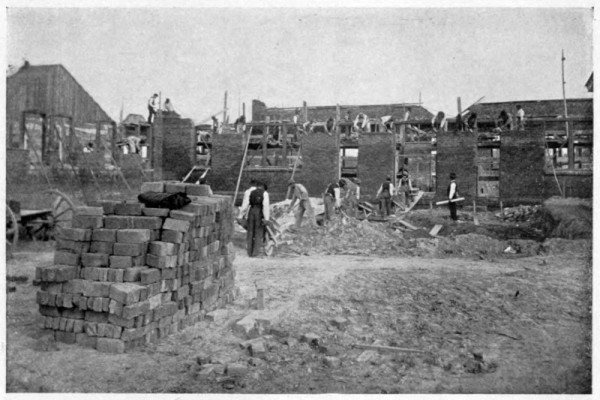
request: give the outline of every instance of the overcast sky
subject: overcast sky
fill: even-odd
[[[461,95],[463,108],[485,95],[485,101],[499,101],[562,98],[560,50],[565,49],[567,98],[590,97],[584,86],[592,70],[592,8],[449,8],[204,8],[197,9],[151,8],[18,8],[8,7],[7,64],[20,64],[25,57],[31,64],[63,64],[112,118],[118,119],[123,100],[126,114],[137,113],[147,116],[146,103],[151,93],[162,92],[163,99],[169,97],[182,115],[199,122],[222,109],[224,91],[229,90],[230,115],[237,118],[240,100],[245,103],[249,114],[252,99],[258,98],[270,106],[300,107],[304,99],[309,105],[370,104],[418,102],[420,93],[424,104],[428,109],[456,113],[456,97]]]

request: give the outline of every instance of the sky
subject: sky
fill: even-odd
[[[169,97],[179,113],[199,124],[223,109],[224,92],[228,91],[229,114],[235,119],[239,115],[241,102],[245,102],[247,114],[251,112],[251,99],[259,99],[271,107],[301,107],[303,100],[310,105],[346,105],[418,102],[420,97],[426,109],[454,114],[457,110],[456,99],[461,96],[463,109],[483,96],[486,102],[562,98],[561,75],[561,49],[565,51],[566,94],[568,98],[591,97],[584,86],[592,70],[592,11],[591,7],[550,8],[409,8],[403,7],[267,8],[24,8],[9,6],[7,10],[6,64],[19,65],[25,58],[32,64],[63,64],[111,117],[117,120],[123,103],[125,115],[135,113],[147,116],[146,103],[151,94],[160,92],[163,100]]]

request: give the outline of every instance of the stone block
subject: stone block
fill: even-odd
[[[149,311],[149,301],[143,301],[145,302],[140,302],[123,307],[122,317],[127,319],[136,317],[136,316],[144,314]]]
[[[131,267],[133,268],[128,268],[123,270],[123,281],[126,282],[136,282],[140,281],[141,277],[141,271],[142,271],[148,268],[145,267]]]
[[[63,227],[58,230],[57,237],[61,239],[69,240],[74,241],[90,241],[91,237],[91,229],[71,228]]]
[[[77,333],[76,336],[76,343],[81,346],[84,347],[95,349],[96,347],[97,341],[97,337],[89,336],[88,334],[84,333]]]
[[[108,229],[120,230],[121,229],[133,229],[133,224],[132,220],[130,216],[111,215],[109,216],[105,216],[104,221],[104,227]]]
[[[145,242],[143,243],[122,243],[116,242],[113,247],[113,254],[119,256],[139,256],[145,254],[147,246]]]
[[[56,250],[66,250],[70,252],[80,254],[89,251],[90,246],[90,242],[86,241],[76,241],[61,239],[57,237],[56,240]]]
[[[115,242],[116,240],[116,229],[94,229],[92,232],[92,238],[91,236],[92,241],[107,242]]]
[[[166,208],[143,208],[141,213],[145,216],[158,217],[165,217],[169,215],[170,209]]]
[[[68,308],[70,309],[66,309],[62,310],[62,316],[66,318],[75,319],[84,319],[85,315],[84,311],[77,308]]]
[[[120,203],[119,201],[113,200],[100,200],[102,201],[97,201],[95,205],[102,207],[103,211],[103,214],[106,215],[114,214],[114,209],[115,205]]]
[[[157,256],[150,254],[146,254],[146,264],[151,267],[158,268],[175,268],[177,265],[177,256]]]
[[[122,269],[131,268],[133,265],[133,258],[130,256],[109,256],[109,264],[110,268],[115,268]]]
[[[100,207],[80,206],[78,207],[74,207],[73,211],[73,215],[76,216],[102,216],[104,213],[104,208]]]
[[[186,193],[191,196],[212,196],[212,191],[210,186],[202,184],[198,185],[194,184],[187,184],[186,187]]]
[[[134,319],[126,319],[114,314],[109,314],[108,319],[109,323],[126,329],[130,329],[134,327]]]
[[[127,269],[116,269],[112,268],[107,270],[107,281],[110,282],[123,282],[124,280],[124,273]]]
[[[124,243],[142,243],[150,241],[150,230],[146,229],[124,229],[117,231],[117,242]]]
[[[165,190],[163,190],[167,193],[185,193],[186,191],[186,184],[177,182],[165,182]]]
[[[153,268],[143,268],[143,269],[139,271],[139,275],[141,284],[145,285],[160,281],[161,276],[161,272],[159,269]]]
[[[120,215],[131,216],[142,215],[142,207],[143,207],[142,203],[136,202],[123,202],[115,205],[114,210],[115,215]]]
[[[108,321],[108,314],[103,312],[98,312],[90,310],[86,310],[88,311],[85,311],[85,318],[84,316],[85,321],[89,322],[98,323],[107,323]]]
[[[89,247],[89,252],[92,253],[99,253],[112,254],[114,242],[98,241],[92,241]]]
[[[44,282],[65,282],[78,277],[78,269],[76,266],[66,265],[52,265],[48,266],[41,266],[36,268],[36,274],[39,274],[40,280]]]
[[[110,290],[109,297],[112,299],[125,305],[130,305],[139,301],[141,291],[142,287],[136,284],[130,283],[115,283],[110,286]]]
[[[160,236],[161,241],[165,242],[176,243],[182,243],[184,238],[183,232],[179,232],[171,230],[163,230],[161,233],[161,238]]]
[[[95,282],[85,281],[82,294],[87,297],[108,297],[110,291],[111,283],[107,282]]]
[[[148,253],[154,255],[158,256],[175,255],[177,254],[179,247],[177,244],[169,242],[158,241],[154,241],[149,243],[148,249]]]
[[[140,191],[141,193],[150,192],[160,192],[158,193],[164,192],[165,188],[165,183],[163,182],[158,181],[156,182],[143,182],[141,185]]]
[[[138,216],[136,217],[132,217],[133,227],[135,229],[159,229],[162,227],[163,221],[162,217],[142,216]]]
[[[95,268],[108,267],[109,255],[105,253],[83,253],[81,257],[81,262],[84,267],[89,268]]]
[[[196,219],[196,215],[193,213],[180,210],[171,210],[169,214],[169,217],[173,219],[189,221],[193,221]]]
[[[170,218],[166,218],[165,221],[163,225],[163,229],[166,230],[170,230],[178,232],[188,232],[190,229],[191,225],[189,221]]]

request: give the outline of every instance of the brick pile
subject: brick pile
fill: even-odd
[[[41,284],[41,290],[37,294],[39,309],[44,318],[44,328],[52,330],[56,340],[68,343],[75,343],[101,351],[119,353],[144,343],[150,343],[201,321],[206,313],[233,302],[235,272],[233,266],[235,254],[231,240],[233,221],[231,197],[213,195],[209,186],[164,182],[150,182],[142,184],[142,192],[149,191],[174,193],[186,192],[193,202],[178,210],[145,207],[140,203],[130,202],[100,201],[93,207],[76,207],[71,227],[62,229],[57,235],[54,265],[37,267],[36,278]]]

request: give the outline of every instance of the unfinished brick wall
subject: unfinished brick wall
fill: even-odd
[[[448,131],[437,134],[436,180],[437,180],[435,200],[438,201],[447,199],[447,188],[450,182],[449,173],[454,172],[457,176],[457,189],[460,196],[466,199],[463,204],[469,204],[475,197],[477,193],[477,175],[476,158],[477,142],[476,137],[473,133]]]
[[[195,164],[196,150],[196,136],[193,121],[189,119],[183,119],[170,115],[157,115],[152,130],[152,159],[155,179],[162,180],[181,180],[191,169]]]
[[[324,133],[317,133],[302,136],[302,159],[303,163],[302,170],[295,180],[303,184],[307,189],[310,195],[314,197],[320,197],[330,182],[339,180],[340,163],[339,148],[339,134],[336,132],[331,135]]]
[[[231,191],[235,189],[242,161],[246,144],[247,136],[239,134],[222,134],[212,136],[211,170],[208,176],[208,181],[214,191]],[[242,181],[241,184],[243,188],[246,183]]]
[[[374,196],[388,175],[394,183],[395,170],[395,146],[394,135],[387,133],[367,133],[360,136],[358,140],[358,177],[361,181],[361,196]]]
[[[76,209],[72,227],[61,229],[57,238],[54,265],[36,268],[36,279],[41,282],[41,290],[36,294],[40,312],[44,317],[44,327],[54,333],[56,340],[91,347],[103,352],[121,352],[141,344],[154,341],[192,325],[203,319],[206,313],[233,301],[235,272],[233,266],[235,254],[231,240],[233,225],[231,197],[211,195],[209,186],[162,182],[143,183],[142,191],[187,192],[194,202],[179,210],[145,208],[142,204],[110,201],[99,201],[100,207],[81,207]]]

